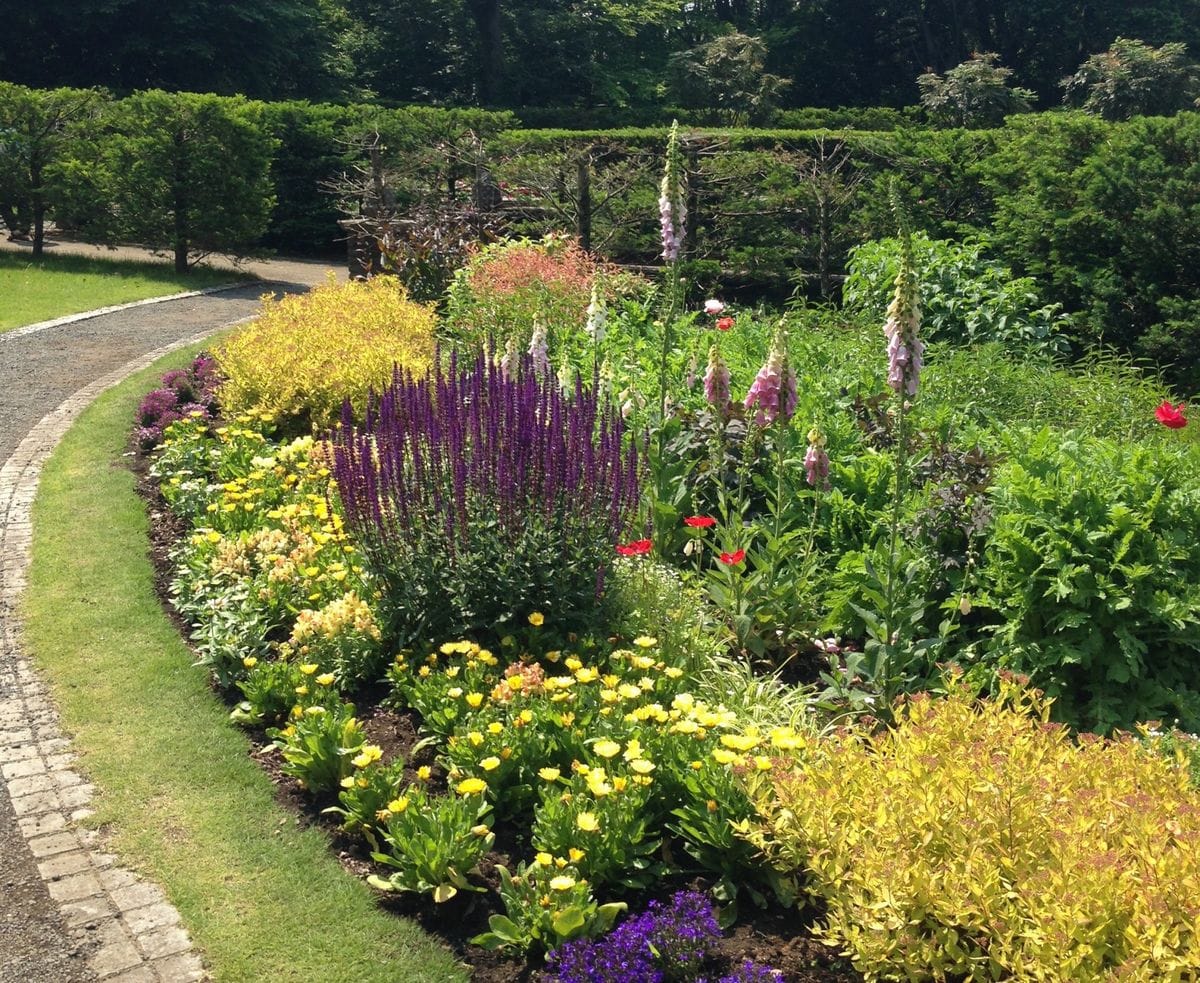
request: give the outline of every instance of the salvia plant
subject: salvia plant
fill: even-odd
[[[369,409],[364,427],[355,427],[348,407],[334,441],[334,475],[348,525],[383,589],[382,608],[390,642],[405,644],[417,637],[460,637],[471,632],[496,633],[534,611],[554,611],[559,624],[569,625],[592,618],[613,556],[613,543],[620,541],[639,502],[639,456],[618,414],[577,378],[571,393],[564,395],[554,377],[543,377],[526,355],[508,372],[481,354],[464,368],[455,359],[421,380],[399,372]]]

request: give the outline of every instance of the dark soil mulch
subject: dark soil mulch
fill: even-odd
[[[469,939],[487,930],[490,916],[504,911],[496,889],[499,882],[496,866],[516,867],[514,861],[530,855],[526,831],[505,823],[495,825],[496,849],[486,857],[478,872],[488,890],[480,893],[462,892],[439,906],[423,896],[404,893],[379,895],[380,907],[415,921],[470,967],[472,979],[481,983],[534,983],[545,978],[539,963],[473,946]],[[849,983],[863,979],[842,957],[813,937],[810,930],[820,913],[810,907],[800,911],[778,907],[759,909],[744,903],[738,923],[726,933],[703,969],[712,979],[733,971],[747,958],[780,969],[788,983]],[[317,801],[281,770],[281,760],[262,732],[252,733],[254,758],[275,784],[277,801],[295,815],[297,824],[321,828],[343,867],[360,878],[384,870],[371,859],[369,846],[360,836],[343,833],[338,815],[323,811],[335,801]],[[396,711],[379,705],[387,690],[375,686],[352,696],[369,742],[381,746],[384,760],[403,757],[410,779],[421,765],[433,766],[432,790],[446,787],[444,775],[436,765],[432,746],[412,752],[419,739],[420,716],[413,711]],[[188,528],[170,512],[149,475],[145,458],[139,454],[127,458],[150,517],[150,556],[155,570],[155,589],[167,613],[186,639],[191,627],[176,613],[170,598],[171,555]],[[706,889],[705,879],[681,877],[666,880],[652,893],[608,896],[604,900],[625,900],[631,912],[639,912],[652,898],[665,899],[678,889]],[[798,675],[809,675],[814,666],[797,664]]]

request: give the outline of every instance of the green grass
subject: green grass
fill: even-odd
[[[184,291],[200,289],[247,278],[241,274],[200,268],[185,276],[176,275],[170,265],[70,256],[48,256],[36,261],[21,253],[0,252],[0,332],[24,325],[84,311]]]
[[[183,364],[195,349],[171,356],[100,398],[69,432],[45,470],[35,506],[35,540],[30,584],[25,603],[28,645],[35,662],[46,671],[67,732],[73,735],[83,770],[98,784],[95,822],[108,828],[121,862],[143,871],[163,886],[219,981],[424,982],[466,979],[450,955],[411,923],[378,910],[367,887],[336,864],[322,832],[298,828],[296,818],[274,802],[272,783],[247,755],[248,740],[232,723],[153,595],[144,508],[120,459],[136,402],[164,370]]]

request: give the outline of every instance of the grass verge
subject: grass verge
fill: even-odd
[[[73,256],[46,256],[36,261],[26,254],[0,251],[0,332],[24,325],[80,312],[178,292],[202,289],[247,278],[244,274],[198,268],[186,276],[178,276],[169,265]]]
[[[147,548],[147,520],[130,473],[119,463],[136,402],[164,370],[183,364],[196,349],[178,352],[99,398],[68,433],[45,468],[35,506],[33,561],[24,611],[30,655],[47,674],[67,732],[73,734],[83,769],[98,785],[95,822],[108,826],[120,861],[144,872],[163,886],[220,981],[425,982],[466,979],[449,954],[411,923],[379,911],[365,885],[339,867],[320,831],[298,829],[296,819],[274,802],[272,783],[247,756],[248,740],[237,730],[154,597]]]

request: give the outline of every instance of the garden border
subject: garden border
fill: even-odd
[[[180,339],[137,358],[75,392],[39,421],[0,468],[0,613],[0,674],[14,695],[0,698],[0,772],[6,782],[21,833],[37,862],[38,871],[70,932],[80,937],[93,936],[97,944],[87,963],[98,977],[118,983],[185,983],[209,978],[187,932],[179,925],[180,915],[158,886],[117,865],[115,856],[104,852],[101,833],[77,827],[89,815],[93,787],[73,767],[74,757],[43,679],[22,652],[17,610],[26,585],[32,545],[32,508],[42,469],[60,440],[86,407],[107,390],[161,358],[211,335],[225,324]],[[18,329],[24,333],[143,304],[215,292],[228,286],[169,297],[155,298]]]

